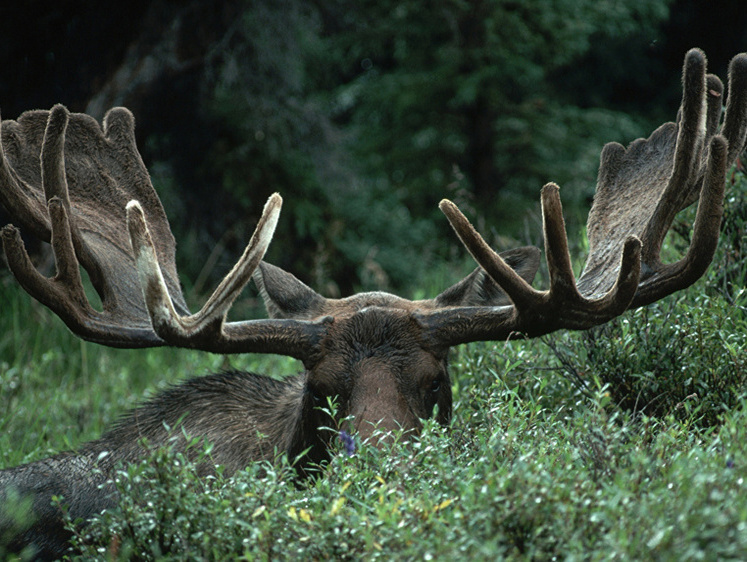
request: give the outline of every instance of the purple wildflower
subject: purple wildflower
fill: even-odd
[[[350,434],[344,430],[341,430],[339,434],[339,440],[343,443],[344,451],[347,456],[352,456],[355,452],[356,447],[354,437]]]
[[[733,468],[734,466],[734,462],[731,458],[727,460],[726,465],[727,468]]]

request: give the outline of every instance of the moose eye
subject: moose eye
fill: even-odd
[[[325,396],[324,393],[314,386],[309,385],[307,388],[307,393],[311,396],[314,406],[317,407],[322,406],[326,404]]]
[[[431,382],[431,386],[430,388],[431,392],[435,393],[441,390],[441,380],[440,378],[436,378]]]

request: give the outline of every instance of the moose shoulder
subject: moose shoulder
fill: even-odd
[[[602,152],[597,189],[588,222],[589,256],[578,280],[572,272],[558,188],[548,183],[541,194],[549,290],[536,290],[531,286],[540,258],[537,248],[519,248],[499,255],[492,250],[453,203],[443,200],[440,207],[479,268],[433,299],[412,301],[382,292],[364,293],[341,299],[325,299],[289,273],[262,261],[280,214],[281,197],[273,194],[243,255],[197,314],[189,311],[179,285],[174,259],[175,245],[166,216],[134,143],[134,117],[124,108],[111,109],[101,126],[87,115],[69,113],[64,107],[24,113],[15,121],[3,121],[0,169],[0,201],[24,233],[51,242],[58,270],[53,278],[42,277],[31,263],[16,226],[5,226],[1,235],[9,267],[25,290],[56,313],[80,338],[115,347],[183,346],[218,353],[276,353],[302,360],[305,371],[281,381],[249,373],[224,373],[190,380],[147,401],[96,441],[44,460],[0,472],[0,500],[16,493],[32,496],[35,523],[19,531],[0,513],[0,536],[11,536],[11,550],[34,544],[39,558],[59,556],[65,551],[67,538],[51,496],[63,496],[72,517],[86,519],[117,501],[107,481],[115,466],[143,457],[143,442],[156,447],[171,439],[166,426],[212,442],[212,461],[231,473],[256,460],[273,458],[277,450],[297,459],[300,471],[327,458],[331,434],[318,428],[334,424],[322,407],[334,397],[339,418],[346,418],[363,440],[373,437],[374,427],[416,434],[427,417],[447,425],[453,408],[447,358],[450,347],[476,341],[505,340],[515,333],[533,337],[561,329],[587,329],[692,285],[707,269],[718,241],[726,170],[744,148],[747,135],[747,54],[737,55],[730,65],[728,105],[721,125],[723,87],[719,79],[706,73],[705,55],[696,49],[686,55],[683,73],[683,96],[677,122],[663,124],[646,139],[639,139],[626,148],[611,142]],[[681,261],[661,263],[660,248],[677,212],[698,200],[691,246]],[[227,310],[252,277],[268,310],[269,319],[227,322]],[[79,266],[85,268],[102,302],[101,311],[91,307],[83,289]],[[202,463],[201,470],[209,473],[215,466]]]

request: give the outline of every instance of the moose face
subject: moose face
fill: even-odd
[[[447,368],[447,349],[430,349],[422,339],[422,330],[408,310],[373,306],[365,308],[346,317],[334,319],[322,346],[321,359],[310,367],[307,377],[306,390],[316,404],[327,405],[327,398],[336,398],[341,417],[351,416],[354,430],[364,439],[370,437],[375,427],[387,431],[403,430],[411,434],[417,434],[422,426],[421,420],[433,417],[437,405],[437,422],[446,425],[450,419],[452,403],[451,386]]]

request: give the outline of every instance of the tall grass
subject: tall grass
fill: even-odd
[[[455,402],[454,422],[448,431],[429,423],[417,444],[395,444],[383,451],[358,443],[352,455],[341,445],[327,467],[308,482],[297,483],[289,466],[252,466],[230,478],[197,479],[193,466],[177,453],[165,449],[117,474],[123,500],[119,508],[97,519],[77,541],[83,559],[376,559],[586,559],[739,560],[747,555],[747,414],[744,385],[747,380],[746,206],[747,180],[737,174],[718,254],[708,275],[690,289],[592,332],[556,334],[539,340],[475,344],[454,350],[451,362]],[[98,436],[103,428],[145,396],[190,374],[197,375],[224,367],[225,358],[175,350],[120,351],[78,342],[46,311],[10,287],[1,286],[3,313],[0,319],[0,467],[36,459]],[[297,366],[285,359],[233,358],[239,368],[288,372]]]

